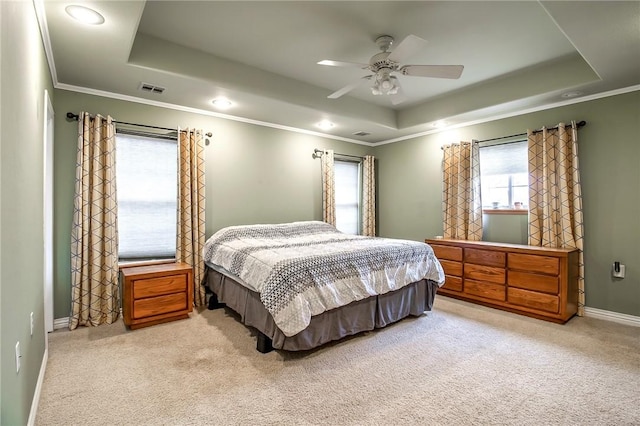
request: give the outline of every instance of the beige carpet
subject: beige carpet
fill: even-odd
[[[486,425],[640,425],[640,328],[587,318],[575,318],[565,325],[554,324],[437,296],[433,312],[306,353],[285,353],[277,351],[264,355],[255,351],[255,337],[226,310],[195,312],[190,319],[128,332],[122,323],[50,334],[49,359],[35,424],[42,425],[244,425],[272,424],[287,425]]]

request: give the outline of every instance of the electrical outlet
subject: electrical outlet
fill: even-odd
[[[612,269],[612,276],[616,278],[625,278],[625,265],[618,263],[620,262],[615,262]]]
[[[18,341],[15,346],[16,367],[16,373],[19,373],[20,369],[20,360],[21,356],[20,349],[20,345],[19,341]]]
[[[30,335],[33,336],[34,328],[34,315],[32,311],[30,314]]]

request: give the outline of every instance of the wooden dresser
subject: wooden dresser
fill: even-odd
[[[545,320],[561,323],[568,321],[577,311],[578,289],[578,249],[560,249],[511,244],[440,239],[428,239],[424,241],[431,245],[445,272],[446,278],[445,284],[437,293]]]
[[[193,300],[193,273],[190,265],[182,263],[168,263],[146,266],[125,267],[121,269],[121,274],[123,294],[123,314],[125,324],[133,329],[179,319],[187,318],[192,310]]]

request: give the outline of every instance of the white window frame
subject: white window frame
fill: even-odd
[[[122,204],[121,196],[124,192],[121,181],[118,180],[122,173],[118,173],[118,167],[122,165],[122,160],[118,162],[118,156],[121,150],[118,149],[118,144],[128,143],[124,138],[138,138],[158,142],[175,144],[176,151],[175,162],[175,172],[172,168],[171,174],[166,176],[175,176],[175,180],[170,184],[175,190],[175,205],[173,209],[177,216],[178,166],[178,142],[175,135],[165,135],[117,129],[116,136],[116,171],[118,206],[119,211]],[[177,220],[173,219],[173,223],[175,230],[170,237],[174,240],[173,247],[173,253],[160,254],[151,252],[133,257],[127,256],[122,258],[120,250],[122,248],[119,243],[119,263],[123,264],[143,262],[145,263],[150,262],[175,260],[175,241],[177,233]],[[122,242],[122,232],[119,228],[119,238]],[[118,215],[120,221],[120,210]],[[166,240],[170,241],[168,235]],[[153,204],[154,200],[149,201]],[[173,192],[172,188],[169,192]]]
[[[483,150],[519,143],[520,149],[528,142],[525,140],[520,139],[512,141],[489,145],[480,146],[480,171],[481,188],[482,206],[485,211],[491,210],[495,211],[506,210],[512,210],[516,209],[526,212],[528,203],[528,196],[523,199],[515,199],[514,192],[514,188],[519,187],[523,187],[526,185],[514,185],[514,177],[521,174],[528,174],[527,166],[528,160],[525,153],[525,158],[519,159],[524,167],[519,173],[503,173],[502,176],[506,176],[506,187],[502,187],[506,192],[507,204],[498,204],[497,206],[493,204],[494,200],[489,197],[487,189],[489,186],[486,181],[487,175],[483,173],[483,160],[486,167],[486,159],[483,159]],[[515,206],[516,201],[523,204],[519,207]],[[528,178],[526,186],[528,189]]]
[[[356,160],[336,157],[334,160],[334,171],[338,166],[338,164],[345,165],[355,165],[357,168],[357,186],[356,190],[357,196],[357,219],[356,217],[357,229],[353,232],[348,232],[353,230],[352,229],[348,230],[340,229],[340,204],[338,203],[339,197],[340,185],[337,176],[335,180],[336,204],[336,226],[340,231],[356,235],[360,235],[362,231],[362,160]],[[353,206],[352,202],[348,205],[351,209]]]

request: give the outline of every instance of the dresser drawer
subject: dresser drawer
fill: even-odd
[[[474,295],[489,299],[501,301],[505,301],[505,286],[496,284],[472,280],[464,279],[464,290],[466,294]]]
[[[485,281],[497,284],[501,284],[504,285],[506,281],[505,276],[505,269],[501,268],[486,266],[478,265],[469,263],[465,263],[464,268],[464,275],[465,279],[472,279],[481,281]]]
[[[441,287],[448,290],[451,290],[461,292],[463,289],[463,279],[460,277],[448,275],[445,275],[445,284]]]
[[[509,270],[507,274],[507,282],[510,287],[516,287],[529,290],[548,293],[557,295],[559,291],[559,278],[555,276],[538,274]]]
[[[133,318],[136,319],[149,317],[153,316],[187,309],[187,295],[185,291],[181,293],[178,293],[136,300],[133,303]]]
[[[187,274],[181,274],[179,275],[171,275],[157,278],[139,279],[133,281],[133,298],[136,299],[164,295],[179,292],[186,292],[187,288]]]
[[[559,275],[559,259],[554,257],[513,253],[509,253],[508,258],[508,269],[515,269],[532,272],[537,272],[552,275]]]
[[[440,260],[440,262],[444,270],[445,274],[450,275],[461,277],[462,277],[463,269],[462,263],[460,262],[451,261],[447,260]]]
[[[464,251],[464,263],[471,263],[481,265],[491,266],[504,268],[506,263],[506,255],[504,252],[478,249],[466,248]]]
[[[507,291],[507,300],[509,303],[545,311],[551,313],[558,313],[559,309],[559,297],[547,294],[509,287]]]
[[[457,261],[462,261],[463,257],[463,251],[461,247],[453,247],[444,245],[430,244],[433,249],[436,256],[439,260],[443,259]]]

